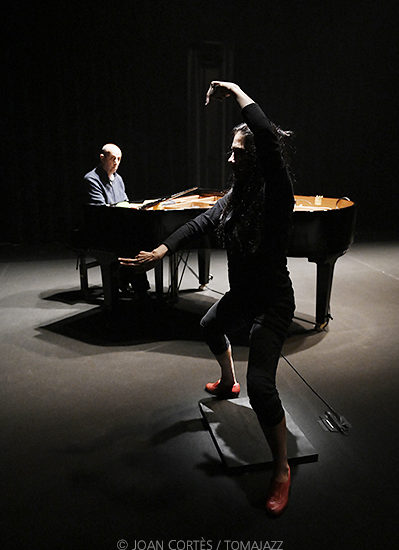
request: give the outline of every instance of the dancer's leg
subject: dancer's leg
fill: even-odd
[[[231,345],[230,344],[227,350],[221,354],[215,354],[215,357],[218,362],[221,369],[220,386],[226,388],[231,388],[233,384],[237,382],[236,378],[233,358],[232,353]]]

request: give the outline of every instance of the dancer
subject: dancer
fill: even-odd
[[[233,170],[233,183],[231,189],[213,207],[182,226],[151,252],[142,251],[133,259],[120,259],[122,264],[135,266],[146,271],[151,268],[167,254],[182,248],[191,240],[216,228],[227,251],[229,283],[229,291],[209,309],[201,321],[205,339],[221,368],[220,379],[205,386],[207,392],[220,398],[233,398],[239,396],[240,386],[236,379],[231,346],[226,333],[248,326],[250,330],[247,388],[250,403],[257,416],[273,455],[274,467],[266,502],[266,510],[273,515],[280,515],[287,506],[291,479],[290,468],[287,459],[287,440],[285,416],[276,386],[276,371],[281,351],[295,308],[292,286],[287,267],[286,252],[291,231],[294,199],[289,171],[283,159],[281,143],[288,135],[270,122],[259,106],[234,82],[212,81],[206,96],[206,106],[211,101],[234,97],[240,108],[244,122],[233,129],[233,138],[228,160]]]

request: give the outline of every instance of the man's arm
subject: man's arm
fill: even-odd
[[[93,205],[105,205],[106,203],[104,195],[101,186],[94,178],[89,176],[85,176],[84,179],[83,184],[85,187],[85,203]]]
[[[118,174],[116,174],[116,180],[113,185],[118,185],[119,188],[118,193],[122,196],[117,198],[119,199],[118,202],[126,201],[130,201],[127,195],[124,182],[122,177]],[[116,188],[115,191],[113,192],[116,192]]]

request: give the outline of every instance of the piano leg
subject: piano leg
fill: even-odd
[[[159,298],[163,296],[163,262],[161,259],[156,265],[154,269],[155,279],[155,284],[156,294]]]
[[[82,293],[86,300],[88,297],[88,292],[89,288],[88,281],[88,274],[87,267],[86,258],[83,254],[78,257],[78,262],[80,279],[81,289]]]
[[[209,282],[210,278],[209,271],[210,273],[210,250],[206,248],[198,248],[198,269],[200,288],[202,289]]]
[[[334,269],[337,258],[341,256],[341,254],[322,260],[315,260],[309,259],[309,261],[315,261],[317,268],[316,291],[316,328],[320,330],[326,327],[330,319],[332,318],[330,314],[330,302]]]
[[[119,266],[118,262],[105,262],[100,260],[100,265],[102,278],[103,288],[104,302],[104,306],[106,310],[111,311],[117,305],[118,299],[118,270]]]
[[[210,278],[209,272],[210,268],[210,249],[198,249],[198,277],[201,290],[209,282]],[[170,296],[173,298],[177,298],[178,292],[178,254],[173,254],[169,256],[170,285]],[[161,290],[162,286],[162,274],[160,274],[159,287]],[[161,291],[159,295],[163,295]]]
[[[171,254],[169,257],[170,282],[170,294],[171,298],[176,299],[178,294],[178,258],[177,254]]]

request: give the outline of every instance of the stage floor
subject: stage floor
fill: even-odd
[[[318,454],[318,461],[294,465],[290,506],[277,521],[265,516],[264,501],[271,470],[264,468],[234,473],[223,465],[199,409],[205,383],[218,378],[218,370],[197,328],[200,317],[227,288],[224,251],[213,252],[211,266],[213,279],[206,290],[198,293],[196,279],[190,272],[184,277],[179,301],[175,305],[151,299],[144,305],[125,300],[111,319],[102,312],[100,290],[94,288],[90,304],[82,300],[73,254],[59,246],[38,250],[1,246],[0,330],[1,398],[1,435],[3,486],[3,549],[151,549],[151,541],[166,550],[217,550],[248,550],[248,543],[273,548],[272,541],[283,541],[277,548],[318,550],[396,547],[397,485],[396,479],[399,360],[398,317],[399,307],[399,243],[356,244],[336,264],[331,303],[332,320],[324,332],[312,331],[315,305],[315,266],[304,259],[289,259],[297,304],[296,319],[285,345],[278,373],[278,387],[287,412]],[[352,427],[348,435],[322,430],[319,420],[330,406],[345,417]],[[237,372],[245,399],[247,349],[244,334],[233,340]],[[88,273],[93,288],[101,283],[98,267]],[[189,263],[195,269],[195,255]]]

